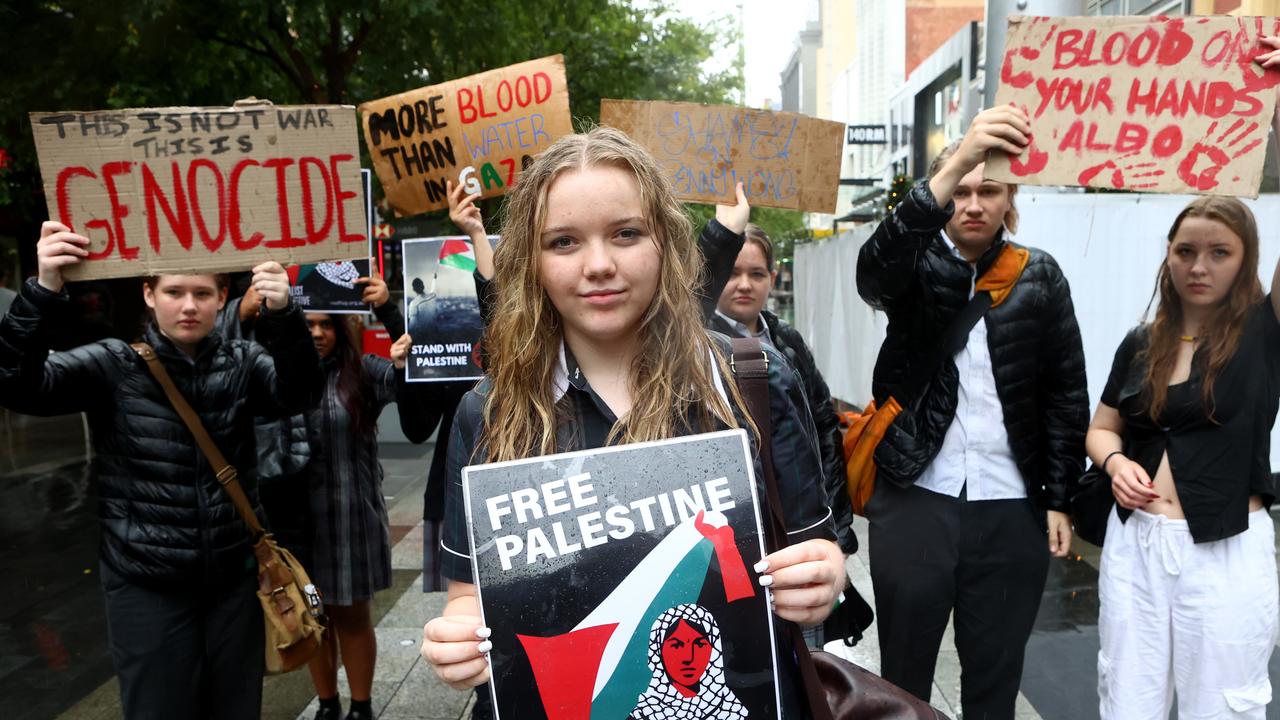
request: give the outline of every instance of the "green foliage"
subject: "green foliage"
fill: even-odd
[[[5,217],[38,218],[46,215],[27,112],[174,105],[224,105],[251,95],[283,103],[345,103],[352,104],[554,53],[565,54],[571,106],[581,125],[597,121],[601,97],[726,102],[743,82],[740,67],[710,73],[702,67],[716,52],[737,41],[736,28],[727,20],[705,26],[674,16],[664,3],[633,4],[616,0],[272,0],[123,0],[114,3],[98,0],[6,1],[0,8],[0,43],[6,88],[0,95],[0,145],[13,159],[0,173],[0,227]]]
[[[885,204],[884,211],[886,215],[892,213],[896,207],[905,197],[910,190],[914,182],[908,175],[900,174],[895,176],[885,197]]]
[[[793,256],[794,244],[811,240],[811,232],[805,224],[803,212],[768,207],[752,206],[749,220],[760,227],[769,237],[774,247],[775,259],[780,262],[788,260]],[[715,217],[715,206],[707,204],[689,203],[685,205],[686,213],[694,223],[695,230],[699,231],[709,220]]]

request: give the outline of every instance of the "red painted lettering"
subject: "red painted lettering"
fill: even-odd
[[[507,112],[511,110],[513,102],[513,94],[510,82],[504,78],[498,85],[496,92],[497,100],[500,111]],[[505,104],[503,98],[504,90],[506,95]]]
[[[1110,150],[1112,146],[1111,143],[1103,143],[1097,141],[1096,136],[1099,129],[1097,123],[1090,123],[1085,144],[1087,150],[1098,152]]]
[[[484,94],[482,88],[478,86],[476,90],[476,95],[479,114],[482,118],[496,117],[497,113],[488,111],[486,110],[484,100]]]
[[[56,199],[60,222],[74,231],[74,226],[70,206],[70,195],[68,187],[71,179],[78,176],[82,176],[97,180],[96,175],[86,167],[78,166],[68,166],[58,173],[56,184]]]
[[[516,80],[515,87],[515,93],[516,103],[521,107],[527,107],[532,101],[533,94],[530,81],[527,76],[521,76]]]
[[[343,191],[341,183],[341,177],[337,164],[354,160],[353,156],[346,154],[331,155],[329,161],[330,176],[333,182],[334,192],[334,200],[339,237],[339,242],[364,242],[368,239],[362,234],[357,233],[351,234],[346,233],[345,210],[345,202],[349,199],[358,197],[355,191]]]
[[[1201,53],[1202,63],[1207,67],[1212,67],[1229,55],[1232,44],[1232,33],[1225,29],[1214,34],[1204,46]],[[1220,49],[1214,48],[1220,45]]]
[[[170,230],[181,246],[188,251],[192,248],[193,230],[179,163],[171,162],[173,197],[175,201],[171,204],[156,180],[150,167],[145,163],[141,164],[144,203],[147,219],[147,228],[149,240],[154,252],[159,254],[161,249],[158,208],[167,220]]]
[[[1169,20],[1165,27],[1165,33],[1161,40],[1156,59],[1157,64],[1163,66],[1172,66],[1183,60],[1190,52],[1194,44],[1192,38],[1183,30],[1184,20]]]
[[[1142,31],[1132,43],[1126,56],[1126,63],[1133,67],[1139,67],[1148,63],[1157,52],[1160,42],[1160,37],[1154,28],[1148,27]]]
[[[218,166],[210,159],[200,158],[191,162],[187,172],[188,197],[197,231],[202,242],[211,253],[216,252],[225,240],[227,221],[227,209],[223,200],[225,187],[224,180]],[[199,172],[202,168],[211,171],[216,185],[215,203],[218,219],[218,231],[216,235],[210,234],[201,209],[199,197]]]
[[[246,169],[260,165],[258,161],[246,157],[235,165],[230,174],[228,186],[228,196],[225,201],[227,221],[233,246],[238,250],[248,250],[258,246],[262,241],[264,236],[263,232],[253,232],[248,241],[244,239],[241,227],[241,219],[239,185],[241,176]],[[282,196],[280,203],[285,202]]]
[[[277,206],[280,229],[280,239],[265,242],[265,247],[278,248],[299,247],[305,245],[305,241],[293,235],[289,210],[286,172],[288,167],[294,163],[294,158],[273,158],[262,163],[263,167],[273,168],[275,170],[277,194]]]
[[[1103,61],[1108,65],[1114,66],[1122,62],[1129,49],[1130,43],[1130,39],[1127,34],[1120,32],[1112,34],[1105,42],[1102,49],[1103,57]]]
[[[1158,95],[1158,80],[1150,80],[1149,91],[1143,92],[1142,79],[1136,78],[1132,82],[1126,105],[1126,114],[1133,115],[1141,113],[1153,115],[1156,107]]]
[[[1144,126],[1130,122],[1123,122],[1118,131],[1114,148],[1117,153],[1125,153],[1138,151],[1145,147],[1149,132]]]
[[[1157,132],[1152,142],[1152,154],[1158,158],[1170,157],[1180,149],[1182,141],[1181,128],[1176,125],[1169,125]]]
[[[1087,61],[1087,52],[1079,46],[1084,36],[1083,31],[1076,29],[1065,29],[1059,33],[1055,48],[1054,63],[1054,69],[1067,69],[1078,66],[1085,67],[1094,64]],[[1089,35],[1091,44],[1095,31],[1090,31]]]
[[[532,77],[534,102],[540,104],[546,101],[550,97],[552,90],[552,82],[550,77],[544,72],[537,72]]]
[[[328,169],[323,161],[314,157],[304,157],[299,160],[301,199],[304,212],[304,221],[307,244],[313,244],[327,237],[332,226],[334,213],[332,200],[333,194]],[[311,174],[307,168],[314,168],[319,174],[324,190],[324,221],[318,228],[315,223],[314,199],[312,188]]]
[[[1082,147],[1084,135],[1084,126],[1082,120],[1074,120],[1064,134],[1063,138],[1058,147],[1059,152],[1064,152],[1068,150],[1073,150],[1078,156],[1082,151]]]
[[[468,124],[474,122],[477,118],[476,110],[472,106],[473,97],[470,89],[461,86],[457,91],[457,103],[459,110],[460,119],[463,124]]]
[[[115,176],[129,174],[134,163],[130,161],[117,161],[104,164],[102,168],[102,179],[107,192],[115,234],[116,245],[121,258],[128,260],[137,259],[139,252],[138,248],[127,246],[122,219],[129,214],[129,207],[120,203],[118,189],[115,183]]]

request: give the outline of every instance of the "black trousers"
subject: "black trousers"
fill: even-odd
[[[131,583],[100,562],[105,597],[110,651],[120,684],[123,711],[126,720],[193,718],[220,720],[252,720],[260,717],[264,661],[264,635],[262,611],[255,593],[255,578],[249,574],[244,581],[216,593],[182,589],[171,592],[158,592]]]
[[[1047,538],[1031,502],[1025,499],[969,502],[915,487],[905,489],[880,482],[868,507],[871,572],[875,597],[883,677],[922,699],[929,700],[939,648],[949,619],[954,611],[954,635],[961,668],[961,702],[965,720],[1012,720],[1019,690],[1025,647],[1036,617],[1047,576],[1049,556]]]

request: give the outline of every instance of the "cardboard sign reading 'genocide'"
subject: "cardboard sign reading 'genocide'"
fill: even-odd
[[[466,186],[469,193],[489,197],[505,194],[532,158],[561,136],[572,133],[563,56],[555,55],[360,104],[364,134],[376,171],[390,205],[401,215],[413,215],[447,207],[447,181]]]
[[[168,272],[216,272],[248,269],[266,260],[297,263],[366,257],[368,251],[354,108],[347,106],[280,106],[262,105],[212,108],[175,107],[86,112],[36,113],[30,114],[50,217],[92,240],[88,260],[63,270],[69,280],[147,275]]]
[[[1280,70],[1265,71],[1252,60],[1265,49],[1258,38],[1280,33],[1280,18],[1212,17],[1103,17],[1092,18],[1010,17],[997,103],[1023,107],[1031,118],[1033,142],[1017,159],[993,152],[986,165],[986,177],[1005,182],[1045,185],[1069,185],[1154,192],[1256,196],[1259,188]]]
[[[845,125],[795,113],[754,110],[733,106],[712,106],[680,102],[602,100],[601,123],[622,130],[654,154],[672,182],[680,199],[699,202],[734,202],[736,182],[741,181],[750,204],[806,211],[830,213],[835,211]]]
[[[493,706],[497,720],[541,720],[707,718],[730,720],[779,720],[777,669],[767,593],[750,569],[764,553],[760,512],[745,431],[735,430],[464,468],[462,479],[472,547],[446,549],[471,553],[483,621],[490,630]]]

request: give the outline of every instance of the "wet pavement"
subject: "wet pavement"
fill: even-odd
[[[107,653],[105,624],[97,566],[98,530],[93,489],[85,461],[82,424],[77,416],[40,421],[0,413],[0,572],[6,580],[0,598],[0,698],[4,698],[5,718],[79,720],[120,718],[118,694]],[[417,655],[422,622],[440,611],[444,593],[421,593],[422,494],[432,446],[385,444],[382,451],[393,542],[393,588],[378,594],[373,607],[380,649],[373,702],[380,718],[435,718],[453,720],[466,715],[467,696],[440,685]],[[1018,719],[1089,720],[1097,717],[1096,690],[1098,548],[1078,544],[1073,557],[1052,562],[1035,630],[1028,644]],[[310,718],[315,709],[314,692],[306,672],[266,679],[263,718]],[[958,717],[959,668],[949,631],[940,654],[932,702],[954,718]],[[878,670],[879,660],[872,628],[861,645],[844,652],[869,669]],[[856,586],[870,602],[872,594],[864,555],[852,557],[849,567]],[[1280,687],[1280,659],[1272,657],[1272,684]],[[1280,720],[1280,703],[1273,703],[1266,716]],[[866,522],[859,519],[857,528],[865,543]]]

